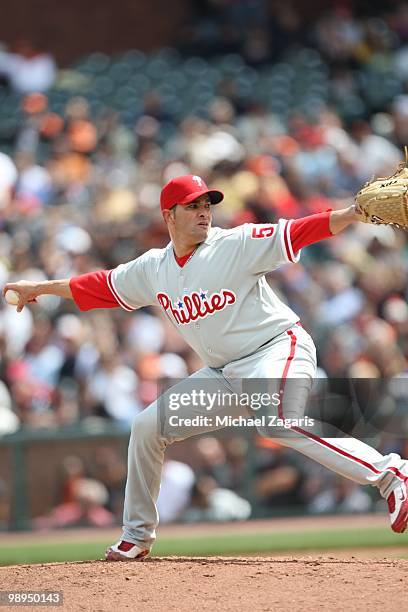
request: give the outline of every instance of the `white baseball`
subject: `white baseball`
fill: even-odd
[[[5,296],[5,300],[8,304],[16,306],[18,304],[19,300],[19,294],[15,291],[10,289],[6,291]]]

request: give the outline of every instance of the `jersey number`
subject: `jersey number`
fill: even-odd
[[[252,238],[266,238],[272,236],[274,232],[274,226],[270,226],[266,227],[254,227],[252,231]]]

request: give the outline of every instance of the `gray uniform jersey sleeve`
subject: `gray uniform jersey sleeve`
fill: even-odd
[[[295,263],[299,260],[300,252],[294,253],[290,238],[290,227],[293,220],[280,219],[277,224],[246,224],[242,225],[243,252],[243,264],[250,273],[257,275],[263,275],[273,270],[283,264],[290,262]]]
[[[111,290],[121,307],[128,311],[131,311],[141,307],[151,305],[155,303],[154,293],[149,279],[151,276],[146,268],[149,266],[146,254],[138,258],[127,263],[120,265],[112,271],[108,277],[108,283]]]

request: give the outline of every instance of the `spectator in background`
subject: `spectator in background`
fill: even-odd
[[[53,84],[55,80],[57,70],[55,62],[51,54],[40,50],[33,45],[30,41],[24,40],[20,40],[15,43],[13,51],[0,51],[0,75],[9,85],[16,92],[22,94],[33,92],[43,92],[49,89]]]
[[[133,370],[121,362],[115,351],[102,353],[96,371],[92,374],[88,388],[88,403],[93,407],[92,411],[113,419],[118,423],[129,429],[135,415],[140,411],[141,407],[137,399],[137,390],[138,380],[137,376]]]
[[[64,504],[71,503],[75,500],[75,491],[76,483],[86,476],[85,464],[81,457],[74,455],[68,455],[63,460],[60,467],[61,472],[60,479],[60,484],[58,498],[58,503]]]
[[[343,514],[348,514],[365,513],[369,512],[373,504],[369,494],[359,486],[350,481],[345,484],[342,479],[334,478],[329,488],[317,494],[309,504],[307,509],[313,514],[332,514],[336,513]]]
[[[199,477],[193,488],[191,503],[189,508],[185,513],[183,517],[184,521],[189,522],[218,521],[218,522],[238,520],[245,520],[249,518],[251,514],[251,506],[249,502],[232,491],[218,486],[214,478],[204,475]]]
[[[162,522],[167,523],[173,522],[179,520],[190,503],[195,480],[194,472],[191,467],[184,463],[170,459],[166,459],[164,463],[160,491],[157,503],[158,509]]]
[[[13,191],[17,181],[18,173],[14,162],[9,156],[1,152],[0,153],[0,220],[8,213],[8,208],[12,201]]]
[[[20,427],[20,421],[18,417],[15,413],[12,407],[12,402],[10,394],[4,382],[0,380],[0,439],[4,435],[15,433]]]
[[[92,464],[92,475],[105,486],[108,492],[108,500],[105,507],[115,516],[118,523],[122,520],[124,492],[124,488],[126,481],[126,463],[114,449],[108,446],[102,446],[97,448]]]
[[[218,485],[225,487],[231,486],[230,467],[227,461],[225,448],[221,441],[216,437],[207,435],[199,438],[196,443],[196,447],[198,466],[198,471],[199,475],[205,475],[212,476]]]
[[[219,438],[211,435],[207,435],[199,438],[195,443],[195,469],[198,480],[203,476],[211,476],[218,486],[224,490],[230,489],[245,495],[244,486],[247,467],[248,440],[240,435],[240,431],[237,435],[231,435],[231,436]]]
[[[300,460],[285,448],[268,439],[262,440],[258,439],[258,444],[263,450],[256,455],[257,464],[254,485],[255,494],[258,504],[263,510],[264,514],[270,512],[287,514],[290,509],[297,511],[304,509],[305,502],[304,487],[307,472],[301,467],[305,461],[304,457]]]
[[[35,529],[43,530],[50,529],[68,527],[107,527],[115,525],[114,515],[105,508],[108,498],[108,494],[105,486],[96,480],[87,478],[81,478],[74,483],[73,490],[73,500],[70,502],[63,503],[55,507],[48,516],[43,517],[39,517],[33,520],[33,525]]]

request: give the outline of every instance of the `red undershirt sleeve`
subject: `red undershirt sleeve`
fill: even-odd
[[[293,220],[290,227],[290,234],[291,242],[294,253],[296,253],[302,248],[332,236],[334,236],[330,230],[329,223],[331,211],[328,211]]]
[[[71,278],[69,282],[70,287],[75,303],[81,311],[84,311],[96,308],[110,308],[121,307],[115,298],[108,285],[107,279],[109,270],[100,270],[95,272],[85,274]]]

